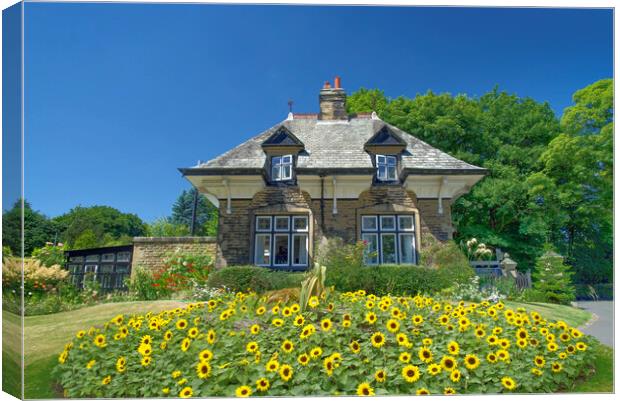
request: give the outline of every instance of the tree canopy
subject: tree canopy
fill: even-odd
[[[212,203],[208,201],[204,195],[198,193],[198,201],[196,211],[196,220],[195,235],[215,235],[217,228],[218,210]],[[171,224],[187,227],[188,233],[191,227],[193,206],[197,190],[194,186],[188,190],[183,190],[172,207],[172,214],[169,220]]]
[[[29,202],[24,201],[23,211],[24,223],[24,255],[29,256],[35,248],[43,247],[46,242],[51,242],[55,240],[57,232],[57,227],[43,214],[37,211],[33,210]],[[9,247],[14,255],[21,255],[22,209],[21,200],[17,200],[11,209],[3,213],[2,231],[3,237],[3,246]]]
[[[376,111],[383,120],[462,160],[489,169],[489,175],[453,204],[452,215],[456,230],[455,240],[474,238],[509,252],[522,268],[531,268],[543,251],[545,243],[552,241],[579,273],[595,265],[598,276],[611,278],[605,267],[611,263],[611,213],[613,154],[613,80],[602,80],[576,92],[573,99],[575,104],[567,109],[559,120],[548,104],[500,91],[497,87],[477,98],[460,95],[425,93],[412,98],[400,97],[391,100],[379,89],[360,89],[348,98],[348,111],[354,113]],[[578,274],[578,279],[590,281],[594,278]]]

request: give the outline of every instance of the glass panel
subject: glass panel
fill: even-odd
[[[84,257],[82,256],[73,256],[75,257],[70,257],[69,261],[70,260],[72,262],[82,262],[84,261]]]
[[[389,264],[396,263],[396,238],[395,234],[381,234],[381,248],[382,264]]]
[[[102,262],[107,262],[114,261],[114,253],[109,253],[107,254],[103,254],[101,257]]]
[[[87,256],[86,257],[86,261],[89,262],[95,262],[99,261],[99,255],[89,255]]]
[[[385,165],[380,165],[378,169],[378,176],[377,174],[378,179],[383,180],[385,180],[387,172],[386,167]]]
[[[307,231],[308,229],[308,217],[304,216],[297,216],[293,217],[293,229],[296,231]]]
[[[282,163],[284,164],[288,164],[292,163],[292,156],[290,155],[284,155],[286,156],[282,156]]]
[[[131,253],[129,252],[121,252],[117,253],[117,261],[122,261],[124,262],[127,261],[127,263],[130,259]]]
[[[377,216],[362,216],[362,230],[367,230],[376,231],[377,229]]]
[[[386,160],[385,156],[381,155],[377,155],[377,165],[384,165],[386,161]]]
[[[280,166],[278,165],[273,165],[272,168],[272,180],[276,181],[280,180]]]
[[[366,264],[373,265],[378,263],[378,257],[377,248],[378,250],[377,241],[377,234],[363,234],[361,239],[365,242],[364,257],[364,263]]]
[[[292,264],[295,265],[303,265],[303,266],[307,265],[307,258],[308,254],[307,245],[307,234],[294,234],[293,237],[293,259]]]
[[[129,265],[118,265],[117,263],[115,271],[118,273],[129,273]]]
[[[284,165],[282,169],[282,179],[288,179],[292,178],[291,167],[291,165]]]
[[[400,234],[400,263],[407,264],[415,264],[415,248],[414,243],[415,239],[414,234]]]
[[[387,172],[387,179],[390,180],[396,180],[396,167],[394,166],[389,166]]]
[[[289,229],[289,217],[287,216],[276,216],[275,219],[275,231],[288,231]]]
[[[257,216],[256,231],[271,231],[271,217],[269,216]]]
[[[268,234],[256,234],[255,251],[255,261],[256,265],[270,265],[271,261],[270,248],[271,250],[271,236]]]
[[[288,265],[289,255],[289,236],[286,234],[278,234],[274,236],[274,265]]]
[[[68,269],[71,274],[81,273],[81,265],[76,264],[72,264],[68,266]]]
[[[390,166],[395,166],[396,164],[396,158],[392,156],[388,156],[387,159],[387,164]]]
[[[395,230],[395,220],[394,216],[380,216],[381,222],[381,230]]]
[[[99,268],[99,273],[113,273],[113,271],[114,265],[108,264],[104,265],[101,265],[100,270]]]
[[[277,165],[279,166],[281,162],[281,157],[279,156],[275,156],[277,157],[272,157],[272,165],[276,166]]]
[[[409,231],[413,231],[414,227],[413,220],[413,216],[398,216],[399,226],[399,230]]]

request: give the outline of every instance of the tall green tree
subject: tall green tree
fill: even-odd
[[[169,222],[175,225],[183,225],[190,229],[192,220],[192,214],[195,196],[198,195],[198,199],[196,211],[196,218],[195,235],[215,235],[217,231],[218,211],[214,205],[206,199],[204,195],[197,193],[197,188],[193,187],[189,190],[183,190],[172,207],[172,215]]]
[[[540,184],[537,189],[537,194],[545,205],[554,214],[556,223],[552,241],[567,258],[567,262],[575,267],[578,281],[593,283],[609,281],[612,274],[613,228],[613,79],[604,79],[575,92],[573,98],[574,104],[565,110],[561,120],[562,134],[556,137],[541,156],[542,170],[530,179]]]
[[[43,214],[37,211],[33,210],[29,202],[24,201],[23,211],[24,223],[24,255],[29,257],[34,249],[44,246],[46,242],[50,242],[54,241],[56,232],[56,226]],[[22,210],[21,199],[15,203],[11,209],[3,213],[2,229],[3,237],[3,246],[8,246],[14,255],[21,255]]]
[[[131,243],[131,238],[135,236],[143,236],[146,232],[146,225],[136,214],[125,213],[108,206],[97,206],[87,207],[77,206],[66,213],[53,219],[57,225],[61,228],[63,240],[70,249],[89,247],[112,245],[118,245],[122,243]]]

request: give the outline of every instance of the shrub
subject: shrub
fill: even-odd
[[[212,268],[213,259],[208,255],[187,253],[182,252],[179,247],[172,253],[168,254],[164,260],[163,267],[157,270],[153,273],[153,277],[154,281],[153,286],[162,288],[168,291],[172,292],[190,289],[197,285],[201,285],[205,283]]]
[[[300,286],[305,273],[296,273],[270,270],[266,268],[248,265],[246,266],[233,266],[222,268],[211,273],[207,281],[207,285],[212,288],[220,288],[224,287],[233,292],[250,290],[260,293],[267,291]]]
[[[61,243],[55,246],[52,242],[47,242],[44,247],[34,249],[32,253],[32,257],[40,261],[42,265],[47,266],[52,266],[57,265],[62,266],[65,264],[64,249],[64,245]]]
[[[150,270],[140,266],[137,266],[134,271],[130,279],[127,280],[126,284],[130,293],[139,300],[155,300],[164,298],[169,296],[172,291],[165,287],[160,285],[158,281]]]
[[[423,248],[421,252],[419,265],[395,265],[363,266],[364,243],[360,241],[354,245],[344,244],[342,240],[338,238],[328,240],[320,254],[320,263],[327,265],[327,274],[326,285],[335,287],[338,291],[350,291],[361,289],[380,295],[389,294],[412,294],[423,293],[430,294],[457,283],[465,283],[473,277],[474,273],[467,258],[456,244],[452,242],[441,243],[429,235],[423,237]]]
[[[58,363],[53,372],[69,398],[172,397],[230,397],[236,395],[290,396],[376,395],[409,395],[418,393],[526,393],[558,391],[590,371],[594,357],[590,341],[565,323],[546,321],[538,313],[487,302],[467,306],[419,296],[378,298],[363,292],[340,294],[332,293],[324,299],[312,297],[309,311],[302,312],[298,303],[269,304],[258,294],[228,294],[205,303],[190,304],[186,307],[143,316],[117,316],[111,320],[77,333],[59,353]],[[367,318],[370,312],[376,319]]]
[[[40,261],[32,258],[23,258],[24,292],[42,293],[55,290],[58,285],[68,277],[69,272],[63,269],[58,265],[54,265],[50,267],[43,266]],[[15,290],[19,291],[22,281],[22,260],[19,258],[4,258],[2,269],[2,277],[3,289],[8,290]]]
[[[572,284],[571,278],[572,274],[570,266],[565,264],[562,256],[549,250],[537,259],[535,270],[533,274],[533,293],[540,298],[541,301],[561,304],[568,304],[575,299],[575,289]]]

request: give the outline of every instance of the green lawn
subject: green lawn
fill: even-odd
[[[25,354],[25,398],[57,398],[62,397],[59,389],[55,389],[50,378],[50,372],[57,362],[57,354],[78,330],[103,323],[120,313],[127,314],[153,312],[174,308],[184,304],[178,301],[155,301],[151,302],[132,302],[104,304],[72,311],[49,315],[26,317],[24,322],[26,347]],[[613,392],[613,350],[597,343],[591,348],[598,356],[594,369],[594,374],[574,384],[570,392]],[[525,303],[505,302],[510,308],[524,307],[530,310],[535,310],[548,319],[566,321],[569,325],[579,326],[591,318],[589,313],[572,307],[537,303]],[[9,343],[5,342],[3,353],[5,363],[14,364],[7,367],[19,374],[19,358],[15,359],[19,352],[19,338],[13,338]],[[4,311],[3,316],[3,330],[19,329],[19,317]],[[9,378],[4,387],[13,386],[19,393],[19,376]]]
[[[78,330],[103,323],[120,313],[127,314],[142,314],[150,311],[157,312],[183,306],[183,301],[166,301],[110,303],[93,306],[71,311],[48,315],[30,316],[24,318],[25,336],[25,386],[24,390],[26,398],[57,398],[62,396],[52,385],[50,378],[50,372],[57,362],[57,355]],[[19,393],[20,374],[19,369],[20,339],[14,334],[19,332],[19,316],[3,310],[3,373],[6,368],[5,391],[9,392],[6,388],[13,389],[15,394]]]

